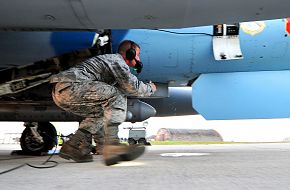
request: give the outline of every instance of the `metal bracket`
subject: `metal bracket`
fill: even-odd
[[[230,25],[222,24],[220,25],[214,25],[213,38],[213,49],[215,60],[219,60],[217,61],[224,60],[243,59],[243,57],[240,46],[239,33],[239,26],[237,25]]]
[[[29,124],[25,124],[26,127],[29,127],[34,138],[38,143],[44,143],[43,137],[40,135],[37,129],[38,129],[38,125],[37,122],[29,122]]]
[[[24,91],[31,88],[39,85],[49,81],[49,75],[50,77],[51,73],[44,73],[46,74],[42,74],[24,78],[10,81],[5,83],[0,84],[0,96],[8,94],[18,93],[19,92]]]

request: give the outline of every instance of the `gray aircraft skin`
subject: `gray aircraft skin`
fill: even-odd
[[[123,0],[97,0],[93,1],[87,0],[54,0],[50,1],[44,0],[29,0],[24,2],[20,0],[11,0],[1,2],[0,11],[0,29],[5,30],[83,30],[110,29],[155,28],[177,28],[209,25],[222,23],[229,24],[250,21],[275,19],[288,17],[290,4],[289,0],[280,0],[279,2],[272,0],[264,1],[266,0],[221,0],[217,1],[211,0],[160,0],[156,1],[148,0],[141,1]]]

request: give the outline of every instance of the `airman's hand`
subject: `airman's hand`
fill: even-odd
[[[156,85],[152,82],[150,80],[150,84],[152,88],[153,92],[155,92],[157,88],[156,89]]]

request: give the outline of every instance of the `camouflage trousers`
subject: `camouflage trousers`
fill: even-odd
[[[103,130],[107,137],[113,141],[116,141],[118,138],[118,125],[125,121],[126,117],[127,107],[127,100],[126,96],[119,91],[116,87],[109,85],[103,82],[95,81],[87,81],[83,82],[64,82],[56,83],[53,90],[52,95],[53,99],[57,106],[67,111],[86,118],[80,123],[79,127],[88,131],[92,134],[98,137],[102,137]]]

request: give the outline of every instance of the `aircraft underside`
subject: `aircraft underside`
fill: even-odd
[[[156,1],[148,0],[141,1],[121,0],[97,0],[93,1],[83,0],[60,0],[56,1],[38,0],[30,0],[25,3],[20,0],[10,0],[1,2],[0,13],[0,30],[42,31],[85,30],[111,29],[154,28],[177,28],[209,25],[223,23],[227,24],[250,21],[284,18],[289,17],[289,9],[290,5],[288,0],[273,1],[257,0],[245,0],[241,1],[223,0],[216,1],[208,0],[178,0],[160,0]]]
[[[138,78],[144,81],[152,80],[157,86],[158,91],[152,98],[128,97],[127,121],[135,122],[142,121],[154,116],[167,116],[200,114],[207,119],[236,119],[281,118],[290,117],[290,83],[289,79],[290,59],[289,36],[290,32],[289,19],[277,20],[230,25],[229,30],[226,25],[164,30],[101,30],[97,33],[91,32],[0,32],[0,54],[3,59],[0,63],[0,121],[25,121],[27,127],[23,137],[23,147],[33,147],[24,149],[37,152],[45,150],[54,144],[54,137],[44,143],[42,135],[46,133],[54,134],[54,128],[48,122],[53,121],[82,121],[81,117],[65,112],[54,105],[51,96],[51,87],[48,81],[51,75],[79,63],[84,60],[96,55],[115,52],[119,42],[125,39],[136,41],[141,47],[141,59],[144,65],[142,73],[136,74]],[[215,30],[224,26],[223,30],[231,34],[218,34]],[[42,145],[48,143],[49,147]]]

